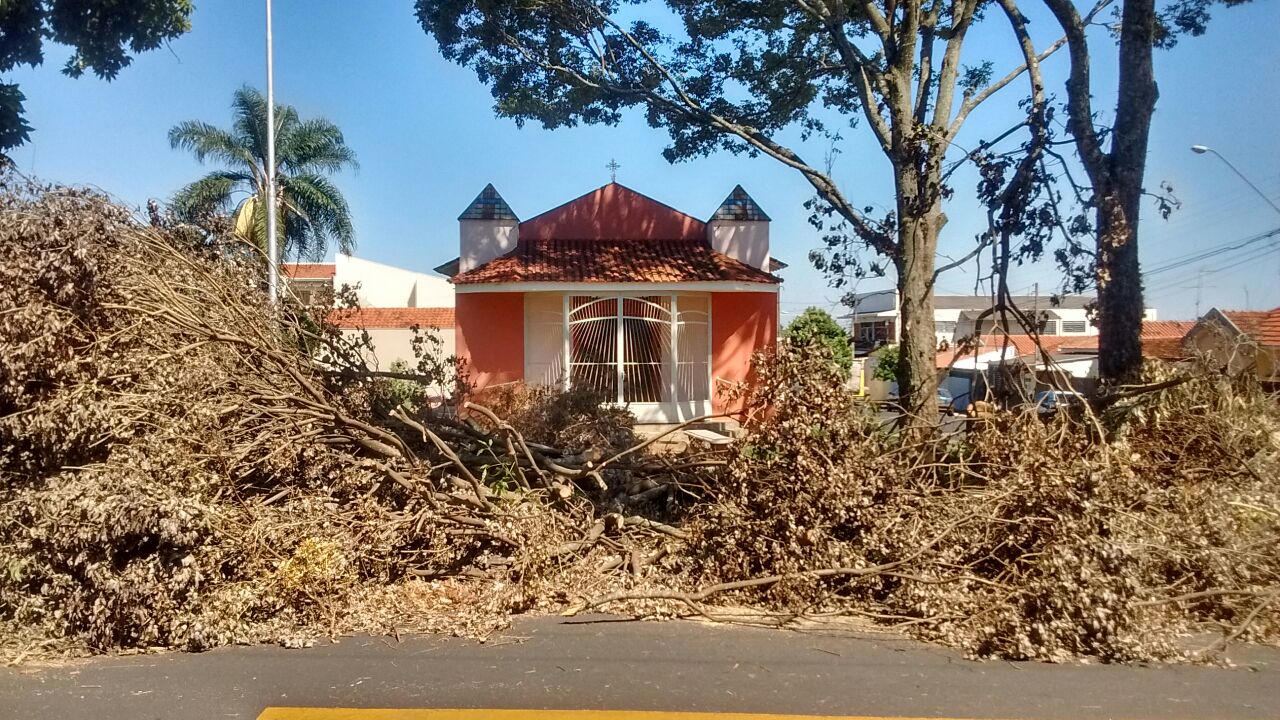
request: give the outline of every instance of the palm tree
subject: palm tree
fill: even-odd
[[[291,106],[276,106],[276,168],[280,259],[290,256],[316,260],[325,254],[331,241],[336,241],[339,251],[350,255],[356,243],[347,201],[328,177],[346,167],[359,167],[338,126],[322,118],[302,120]],[[178,216],[193,221],[214,212],[232,213],[236,235],[266,251],[266,98],[256,90],[246,86],[236,91],[232,104],[234,123],[230,132],[203,121],[186,121],[172,128],[168,134],[172,148],[190,150],[202,164],[209,159],[223,166],[181,189],[170,202]]]

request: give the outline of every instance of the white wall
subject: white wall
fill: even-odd
[[[769,222],[763,221],[713,220],[707,224],[707,235],[712,249],[758,269],[767,269],[770,260]]]
[[[1057,334],[1073,336],[1090,336],[1098,334],[1098,328],[1090,323],[1087,310],[1080,308],[1067,308],[1053,307],[1046,296],[1038,310],[1050,311],[1057,315]],[[858,293],[856,312],[860,321],[866,322],[872,320],[872,314],[885,313],[884,317],[877,317],[873,319],[891,319],[897,317],[896,292],[892,290]],[[953,321],[958,323],[954,334],[936,333],[937,339],[952,342],[956,339],[974,334],[975,328],[971,320],[960,321],[961,309],[935,309],[934,321]],[[1083,332],[1064,333],[1060,327],[1063,320],[1084,322]],[[1157,310],[1148,308],[1144,312],[1145,318],[1149,320],[1155,319]],[[970,310],[980,309],[976,307]]]
[[[564,366],[564,320],[563,313],[564,299],[561,293],[526,293],[524,301],[525,315],[525,332],[524,351],[525,361],[524,378],[527,383],[550,386],[557,386],[565,381],[567,370]]]
[[[859,314],[893,311],[896,315],[896,290],[889,289],[881,291],[872,291],[855,295],[857,304],[855,310]]]
[[[1053,307],[1047,307],[1046,309],[1058,316],[1057,321],[1058,335],[1075,336],[1089,336],[1098,334],[1098,328],[1091,323],[1087,310],[1082,308],[1076,309],[1068,309]],[[1084,332],[1066,332],[1063,328],[1063,322],[1084,322]]]
[[[334,287],[339,288],[343,285],[358,286],[357,293],[362,307],[454,307],[454,287],[444,278],[391,266],[338,253],[335,259]]]
[[[1095,356],[1083,356],[1077,359],[1059,359],[1055,365],[1064,372],[1075,378],[1096,378],[1098,371],[1098,358]],[[1041,363],[1040,368],[1045,367]]]
[[[409,328],[372,328],[367,330],[374,349],[374,355],[365,359],[373,370],[388,371],[396,360],[402,360],[412,368],[416,367],[417,361],[412,349],[413,331]],[[443,341],[437,356],[442,361],[456,353],[455,329],[450,328],[435,330]],[[354,339],[359,339],[360,330],[348,329],[343,332]]]
[[[514,220],[480,219],[464,219],[459,221],[459,272],[465,272],[512,251],[516,248],[518,237],[518,223]]]
[[[950,343],[954,342],[956,338],[969,334],[960,332],[962,329],[959,321],[961,312],[959,309],[936,309],[934,314],[935,320],[935,335],[938,343],[946,342]],[[944,332],[937,329],[937,322],[953,322],[957,323],[955,329],[951,332]],[[971,322],[969,332],[971,334]]]

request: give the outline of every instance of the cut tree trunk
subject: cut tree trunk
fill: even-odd
[[[1138,255],[1137,230],[1137,203],[1124,203],[1114,196],[1103,198],[1098,212],[1097,271],[1099,343],[1099,376],[1113,385],[1137,382],[1141,377],[1142,353],[1140,338],[1144,302]],[[1127,212],[1124,205],[1131,205]]]
[[[929,433],[938,426],[939,418],[936,405],[937,372],[936,367],[936,339],[934,319],[933,278],[938,235],[945,218],[940,209],[940,202],[935,200],[921,213],[902,213],[899,225],[899,234],[902,251],[897,267],[899,303],[899,366],[898,371],[899,401],[903,410],[905,427]],[[899,208],[911,209],[911,203],[901,201],[903,192],[899,191]]]
[[[1107,157],[1104,187],[1098,189],[1097,277],[1099,312],[1099,375],[1113,385],[1138,382],[1141,378],[1142,356],[1140,337],[1144,306],[1138,247],[1138,231],[1150,126],[1158,94],[1153,67],[1153,51],[1156,28],[1155,0],[1126,0],[1123,7],[1119,55],[1120,65],[1117,109],[1111,151]]]

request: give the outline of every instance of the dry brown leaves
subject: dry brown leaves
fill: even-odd
[[[354,632],[446,631],[484,636],[518,613],[601,607],[652,615],[695,614],[737,622],[745,613],[792,625],[835,615],[863,618],[985,655],[1053,660],[1083,656],[1114,660],[1185,657],[1184,635],[1209,629],[1220,638],[1200,658],[1239,640],[1276,642],[1280,628],[1280,409],[1249,380],[1200,369],[1188,382],[1119,403],[1096,421],[1046,423],[1011,414],[941,442],[905,442],[840,388],[827,360],[784,349],[760,364],[745,435],[729,456],[691,450],[683,457],[618,453],[635,442],[629,416],[586,395],[513,387],[485,398],[494,413],[405,407],[404,388],[369,375],[356,348],[322,327],[323,309],[267,312],[253,260],[189,229],[145,227],[101,197],[79,191],[30,187],[7,176],[0,184],[0,650],[6,657],[158,647],[196,649],[237,642],[303,644],[320,635]]]
[[[198,233],[145,226],[101,196],[75,190],[35,187],[6,175],[0,190],[0,563],[0,644],[7,655],[162,647],[198,649],[229,643],[274,640],[296,644],[313,635],[377,627],[488,633],[511,613],[536,609],[567,589],[600,587],[597,577],[580,569],[602,565],[610,553],[648,557],[664,536],[621,523],[624,503],[593,485],[582,446],[511,452],[507,435],[430,408],[402,408],[404,421],[389,416],[398,388],[367,373],[360,350],[317,322],[326,312],[287,305],[279,317],[266,309],[254,262]],[[529,416],[574,417],[575,439],[607,438],[600,455],[631,438],[630,423],[571,398],[547,399],[524,410]],[[585,542],[599,515],[620,518]],[[527,462],[533,455],[560,468],[554,473]],[[426,431],[448,439],[438,446]]]
[[[869,617],[984,656],[1057,660],[1083,656],[1112,660],[1210,658],[1223,647],[1223,641],[1188,652],[1183,635],[1211,630],[1226,640],[1280,640],[1280,484],[1280,405],[1248,380],[1197,370],[1190,381],[1111,409],[1107,417],[1044,423],[1033,414],[1006,414],[994,423],[975,425],[963,442],[912,448],[880,428],[824,375],[821,360],[784,352],[764,365],[756,392],[773,410],[755,423],[730,468],[720,503],[703,508],[693,522],[688,570],[700,586],[778,575],[781,580],[742,592],[764,607],[804,614],[836,610]],[[1114,434],[1110,443],[1097,440],[1099,422]],[[886,564],[893,567],[865,576],[856,569]]]

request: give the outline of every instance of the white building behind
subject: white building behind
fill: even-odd
[[[957,295],[934,295],[934,328],[939,347],[947,347],[966,337],[989,334],[1000,328],[1001,319],[998,313],[985,313],[992,308],[992,298],[985,296]],[[1098,330],[1089,319],[1089,306],[1096,301],[1092,296],[1072,295],[1055,297],[1043,296],[1013,296],[1013,303],[1027,315],[1041,319],[1040,334],[1046,336],[1097,336]],[[843,317],[849,322],[858,349],[869,349],[883,343],[895,344],[900,336],[899,306],[897,290],[884,290],[857,294],[852,312]],[[1026,334],[1026,330],[1011,315],[1007,332],[1011,334]],[[1156,320],[1156,311],[1148,308],[1143,315],[1145,320]]]
[[[338,253],[333,263],[291,263],[283,267],[291,291],[304,303],[313,303],[318,292],[336,290],[344,286],[354,287],[361,310],[336,314],[333,322],[350,334],[368,332],[375,355],[369,359],[374,369],[387,370],[397,361],[403,361],[411,367],[417,363],[412,351],[413,330],[415,326],[424,331],[434,328],[441,340],[436,354],[443,359],[455,353],[454,288],[446,278]]]

